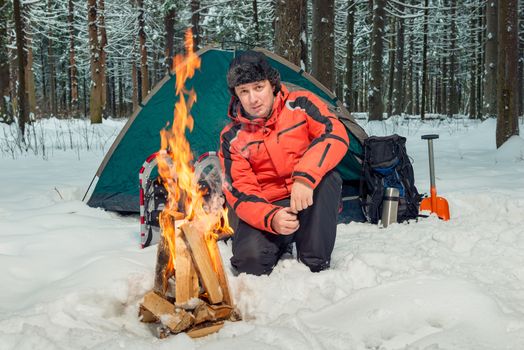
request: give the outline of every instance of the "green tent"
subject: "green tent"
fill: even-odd
[[[87,204],[92,207],[100,207],[108,210],[122,212],[139,212],[139,171],[147,157],[160,149],[160,130],[172,122],[174,107],[177,100],[175,93],[175,75],[169,75],[159,82],[130,118],[118,136],[102,162],[86,194]],[[197,52],[201,59],[201,68],[187,84],[188,88],[194,88],[197,95],[197,101],[191,112],[195,120],[193,132],[186,134],[195,158],[206,152],[218,150],[220,130],[229,122],[227,112],[230,96],[226,81],[226,72],[235,52],[210,48],[205,48]],[[264,49],[255,49],[265,53],[269,58],[270,64],[279,70],[283,82],[289,86],[294,86],[312,91],[330,105],[351,133],[351,149],[338,168],[345,180],[359,179],[360,164],[354,154],[361,154],[363,140],[367,137],[364,131],[353,119],[334,95],[311,76],[286,60]]]

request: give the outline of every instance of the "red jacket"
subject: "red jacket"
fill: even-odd
[[[283,84],[282,88],[275,98],[272,113],[269,118],[249,119],[243,115],[240,103],[236,97],[232,97],[229,109],[229,117],[233,120],[221,131],[221,143],[219,154],[225,177],[224,193],[229,204],[235,211],[240,219],[260,230],[275,233],[271,226],[273,216],[281,207],[270,203],[289,197],[294,180],[299,178],[315,188],[326,173],[337,165],[345,154],[349,146],[349,139],[344,126],[328,109],[326,105],[315,95],[308,91],[296,91],[289,93]]]

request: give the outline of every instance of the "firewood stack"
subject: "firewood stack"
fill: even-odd
[[[203,232],[198,232],[197,226],[191,222],[185,222],[175,229],[175,262],[173,267],[168,241],[163,234],[158,246],[154,289],[146,294],[140,306],[139,315],[141,321],[154,324],[157,337],[164,338],[170,335],[185,332],[191,337],[195,338],[204,336],[218,331],[223,325],[226,320],[235,321],[240,320],[240,314],[233,304],[216,239],[212,238],[206,240]]]

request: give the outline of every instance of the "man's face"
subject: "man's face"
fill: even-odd
[[[239,99],[245,111],[251,116],[265,118],[269,115],[272,110],[274,98],[273,92],[273,88],[268,80],[266,80],[244,84],[235,87],[235,92]]]

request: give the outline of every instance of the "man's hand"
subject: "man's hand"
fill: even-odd
[[[292,213],[291,208],[286,207],[279,210],[273,217],[271,225],[274,231],[282,235],[289,235],[295,232],[299,227],[299,222],[296,214]]]
[[[313,204],[313,189],[303,182],[299,180],[295,180],[291,189],[290,204],[291,211],[296,214],[300,211],[305,209]]]

